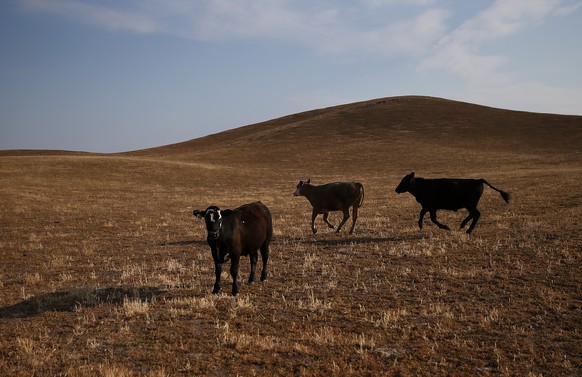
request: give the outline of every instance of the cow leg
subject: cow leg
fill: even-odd
[[[479,220],[481,213],[480,215],[480,211],[479,211],[475,208],[472,213],[472,217],[473,219],[471,224],[468,230],[467,229],[467,234],[471,234],[471,233],[475,227],[478,220]]]
[[[315,220],[318,214],[318,211],[314,209],[313,209],[312,213],[311,226],[313,234],[315,234],[317,233],[317,229],[315,224]]]
[[[255,282],[256,280],[255,271],[256,273],[256,266],[258,259],[258,255],[257,251],[255,251],[249,254],[250,259],[251,269],[249,278],[248,283],[251,284]]]
[[[451,230],[450,229],[447,225],[445,225],[439,222],[438,221],[436,217],[436,210],[432,210],[431,212],[430,210],[430,217],[431,221],[439,227],[439,228],[447,230]]]
[[[354,206],[352,212],[352,226],[350,230],[349,234],[352,234],[354,230],[358,212],[358,207]]]
[[[460,229],[464,228],[470,219],[472,219],[474,214],[474,210],[470,210],[469,213],[469,214],[462,222],[460,226]]]
[[[237,278],[238,274],[239,262],[240,257],[239,256],[235,256],[233,255],[231,259],[230,273],[232,278],[232,294],[233,296],[237,296],[239,292],[239,286]]]
[[[334,229],[335,227],[328,219],[329,212],[324,212],[323,217],[324,222],[327,224],[329,228]]]
[[[336,233],[339,233],[344,224],[346,223],[350,216],[349,213],[349,207],[343,210],[343,218],[338,227],[336,231]]]
[[[220,283],[221,276],[222,270],[222,264],[218,262],[215,262],[215,278],[216,276],[214,287],[212,292],[213,294],[217,294],[219,293],[221,288]]]
[[[266,242],[262,245],[261,250],[261,257],[263,265],[262,270],[261,277],[261,281],[265,281],[267,278],[267,264],[269,257],[269,246],[268,242]]]
[[[422,229],[423,227],[423,221],[424,217],[427,212],[423,207],[420,212],[418,223],[419,227],[419,229]]]

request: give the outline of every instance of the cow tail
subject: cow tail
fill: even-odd
[[[359,189],[360,194],[358,198],[356,199],[357,205],[358,208],[362,206],[364,199],[364,188],[362,184],[361,183],[357,183],[357,185]]]
[[[509,193],[502,190],[498,189],[489,183],[484,179],[481,179],[481,181],[493,189],[500,193],[500,194],[506,203],[509,203],[510,198],[510,194]]]

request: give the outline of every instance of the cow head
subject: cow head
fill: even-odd
[[[222,217],[221,212],[219,207],[215,206],[210,206],[204,211],[196,210],[192,211],[194,216],[200,219],[204,219],[208,234],[208,239],[215,240],[219,238],[222,227]]]
[[[414,180],[414,172],[411,172],[411,173],[405,176],[401,181],[399,185],[395,188],[396,193],[404,193],[410,191],[411,188]]]
[[[301,190],[304,185],[306,184],[310,184],[310,180],[309,178],[307,182],[301,181],[300,181],[296,187],[296,189],[294,193],[292,194],[295,196],[301,196],[302,194]]]

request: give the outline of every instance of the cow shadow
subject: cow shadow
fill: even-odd
[[[183,246],[196,245],[200,245],[207,246],[207,241],[205,240],[185,240],[181,241],[177,241],[160,243],[159,246],[163,247],[174,246]]]
[[[374,243],[396,242],[407,241],[420,240],[428,237],[422,234],[410,234],[412,235],[396,236],[361,236],[342,238],[319,239],[313,240],[308,241],[309,243],[317,245],[331,246],[344,245],[352,245]]]
[[[419,234],[400,235],[388,236],[349,236],[341,237],[341,234],[338,238],[331,236],[324,238],[315,238],[315,235],[311,238],[307,237],[280,237],[274,240],[286,242],[294,242],[311,244],[325,246],[332,246],[353,245],[373,243],[386,243],[391,242],[414,241],[429,238],[429,235],[419,233]]]
[[[115,287],[95,289],[96,288],[80,288],[69,291],[48,293],[32,297],[10,306],[0,307],[0,318],[27,318],[36,316],[46,312],[71,312],[80,308],[87,307],[94,307],[100,305],[121,305],[126,300],[134,301],[139,300],[145,302],[151,302],[154,298],[164,294],[174,286],[148,286],[144,287]],[[186,286],[175,286],[184,288]]]

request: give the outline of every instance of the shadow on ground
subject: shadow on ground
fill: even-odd
[[[413,234],[394,236],[344,236],[330,233],[322,236],[310,235],[303,237],[277,237],[273,240],[284,243],[305,243],[325,246],[350,245],[373,243],[396,242],[418,240],[429,238],[429,235],[417,233],[418,234]]]
[[[207,246],[207,241],[205,240],[186,240],[182,241],[177,241],[161,243],[158,245],[162,247],[175,246],[181,246],[198,245],[202,245]]]
[[[175,288],[188,288],[188,286],[160,286],[156,287],[115,287],[98,289],[92,288],[81,288],[66,292],[55,292],[32,297],[10,306],[0,307],[0,318],[23,318],[32,317],[47,312],[67,312],[75,310],[82,307],[92,307],[105,304],[114,305],[120,305],[126,300],[140,300],[146,302],[150,302],[154,298],[162,295],[170,289]]]

